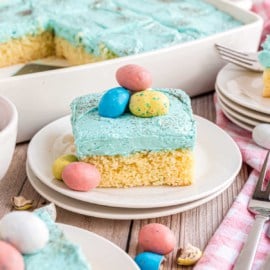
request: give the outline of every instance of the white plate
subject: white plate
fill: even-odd
[[[233,177],[227,184],[217,191],[206,197],[202,199],[194,201],[189,203],[171,206],[167,207],[138,209],[130,208],[108,207],[95,204],[88,203],[71,198],[63,195],[51,189],[47,186],[42,183],[34,174],[31,170],[29,165],[27,162],[26,169],[28,178],[31,184],[36,191],[42,196],[49,201],[62,208],[72,212],[88,216],[91,216],[99,218],[104,218],[117,220],[146,219],[161,217],[175,214],[189,210],[199,206],[211,200],[220,194],[229,187],[229,185],[234,181]]]
[[[91,265],[93,270],[98,269],[102,270],[103,269],[117,270],[121,269],[130,270],[139,270],[139,268],[132,258],[124,251],[119,247],[113,243],[106,239],[96,234],[80,228],[74,226],[63,224],[57,224],[63,231],[68,239],[74,243],[80,246],[87,260]]]
[[[242,120],[237,119],[228,112],[224,110],[223,111],[224,115],[233,123],[242,128],[248,131],[252,132],[255,126],[251,125],[248,124],[241,121]]]
[[[88,192],[80,192],[71,190],[61,181],[55,180],[52,174],[52,165],[54,160],[53,147],[54,141],[60,136],[65,133],[71,133],[70,117],[65,117],[55,121],[45,127],[34,136],[29,145],[28,152],[28,160],[31,168],[36,176],[45,184],[56,191],[72,198],[84,201],[108,206],[134,208],[147,208],[168,206],[190,202],[205,197],[227,185],[238,173],[242,162],[241,155],[237,145],[225,132],[213,123],[203,118],[196,116],[197,128],[197,140],[195,150],[195,181],[191,186],[181,187],[169,187],[165,186],[157,187],[114,188],[97,188]],[[63,153],[59,153],[59,156]]]
[[[233,117],[238,120],[246,124],[253,126],[255,126],[262,123],[262,122],[256,120],[245,116],[237,112],[230,108],[221,100],[219,95],[217,95],[218,100],[220,105],[223,112],[227,112],[228,113]]]
[[[236,103],[224,96],[218,86],[216,84],[215,88],[219,98],[225,104],[233,110],[247,117],[263,122],[270,123],[270,115],[269,115],[252,110],[242,106]]]
[[[270,115],[270,98],[266,98],[262,97],[263,86],[262,73],[252,72],[232,64],[228,64],[220,71],[217,77],[216,83],[220,91],[224,96],[233,101],[247,108]]]

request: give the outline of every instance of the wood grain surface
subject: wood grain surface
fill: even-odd
[[[249,172],[247,166],[243,165],[239,174],[231,186],[214,199],[200,206],[185,212],[165,217],[141,220],[111,220],[85,216],[76,214],[57,207],[57,221],[63,223],[69,224],[80,227],[98,234],[108,239],[118,245],[133,257],[136,255],[139,250],[137,245],[138,233],[141,227],[146,224],[153,222],[161,223],[171,228],[175,234],[178,242],[178,247],[183,247],[187,242],[198,247],[203,250],[213,234],[221,222],[246,180]],[[34,200],[34,208],[39,207],[48,202],[38,194],[32,187],[27,178],[25,167],[28,143],[17,144],[12,162],[7,174],[0,183],[0,217],[12,210],[11,197],[21,195]],[[215,122],[215,110],[213,102],[213,92],[192,99],[192,105],[194,113]],[[176,269],[192,269],[192,267],[181,267],[176,265],[176,250],[166,257],[163,270]]]

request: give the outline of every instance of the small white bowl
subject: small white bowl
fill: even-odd
[[[3,96],[0,96],[0,180],[3,178],[7,171],[11,161],[13,154],[15,146],[17,134],[18,124],[18,113],[16,108],[14,104],[10,100]]]

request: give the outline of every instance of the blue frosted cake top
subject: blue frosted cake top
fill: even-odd
[[[148,51],[189,41],[204,37],[240,26],[242,23],[211,5],[201,0],[173,0],[169,1],[153,0],[80,0],[75,1],[71,0],[6,0],[0,2],[0,42],[4,42],[27,35],[34,35],[46,30],[50,30],[54,31],[55,35],[65,39],[75,46],[83,46],[87,52],[97,55],[101,54],[100,50],[105,47],[117,56],[121,56]]]
[[[266,68],[270,68],[270,36],[268,36],[263,44],[263,49],[259,54],[259,60],[262,65]]]
[[[41,208],[34,212],[45,222],[45,223],[49,230],[49,241],[43,249],[37,253],[30,255],[24,255],[24,259],[25,265],[27,270],[57,270],[61,269],[74,270],[91,270],[90,264],[86,260],[79,246],[72,243],[67,239],[61,229],[54,222],[51,218],[47,211]]]
[[[113,155],[128,155],[140,151],[163,151],[174,150],[182,148],[191,150],[194,146],[196,137],[196,126],[190,103],[190,98],[182,90],[172,89],[154,89],[160,91],[168,97],[170,102],[170,109],[167,115],[160,116],[149,118],[143,118],[137,117],[128,112],[117,118],[107,118],[103,117],[98,114],[98,104],[101,98],[102,94],[91,94],[77,98],[71,103],[72,116],[71,121],[77,154],[80,159],[88,156]]]

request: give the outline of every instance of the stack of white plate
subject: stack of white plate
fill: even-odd
[[[215,86],[219,103],[224,114],[235,124],[251,132],[255,126],[262,123],[270,123],[270,98],[263,98],[262,95],[263,86],[262,73],[253,72],[236,66],[232,64],[228,64],[218,74]]]
[[[68,116],[51,123],[43,128],[34,136],[29,145],[28,152],[27,173],[29,180],[36,191],[48,200],[63,208],[73,212],[91,216],[113,219],[138,219],[159,217],[178,213],[198,206],[214,198],[226,189],[232,182],[239,171],[241,166],[241,154],[235,142],[221,129],[211,122],[198,116],[195,117],[197,122],[197,138],[195,150],[196,163],[195,166],[195,181],[191,186],[183,187],[170,187],[166,186],[156,187],[112,188],[96,188],[88,192],[80,192],[71,190],[61,181],[54,179],[52,172],[52,165],[56,157],[68,153],[73,153],[74,149],[70,121],[70,117]]]

